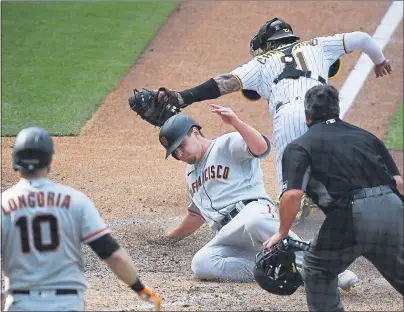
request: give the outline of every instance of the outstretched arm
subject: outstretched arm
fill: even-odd
[[[355,32],[348,33],[344,35],[346,52],[351,52],[355,50],[360,50],[367,54],[376,66],[375,69],[376,77],[381,77],[385,75],[390,74],[392,70],[389,61],[385,57],[381,49],[377,43],[368,33],[362,32],[357,31]]]
[[[240,85],[237,79],[234,75],[230,74],[221,74],[191,89],[188,89],[178,93],[178,99],[181,106],[185,107],[195,102],[198,102],[206,100],[215,99],[221,96],[240,90]]]
[[[240,90],[240,84],[236,77],[234,75],[230,74],[223,74],[216,76],[214,79],[216,82],[219,88],[221,95],[225,95],[230,93],[235,92]]]
[[[202,217],[194,213],[188,212],[187,214],[178,226],[173,230],[169,233],[167,234],[167,238],[173,241],[178,241],[183,239],[191,235],[203,225],[205,221]]]
[[[269,143],[258,130],[240,120],[236,114],[229,108],[214,104],[212,104],[213,109],[212,111],[220,116],[225,123],[233,126],[240,134],[244,140],[247,146],[251,153],[255,156],[260,156],[265,157],[269,153],[270,147]]]

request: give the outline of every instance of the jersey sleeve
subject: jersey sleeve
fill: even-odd
[[[227,143],[225,147],[226,149],[227,147],[229,155],[232,159],[236,159],[241,161],[244,160],[256,158],[264,158],[268,156],[270,152],[270,143],[268,138],[264,136],[263,137],[266,141],[268,146],[267,150],[264,154],[260,155],[255,155],[251,152],[241,134],[237,132],[234,132],[229,138]]]
[[[348,52],[346,48],[345,35],[346,34],[336,34],[332,36],[329,36],[319,37],[312,40],[317,40],[320,45],[321,45],[325,58],[328,62],[330,66],[341,56],[342,56],[349,53]]]
[[[199,216],[204,219],[204,218],[198,207],[196,205],[193,200],[193,198],[190,187],[187,183],[187,193],[189,201],[188,208],[188,212],[192,213],[190,214],[195,214]]]
[[[258,91],[259,86],[261,85],[262,73],[261,66],[263,65],[256,58],[243,65],[235,69],[230,73],[237,79],[240,85],[240,90],[245,89],[256,91]]]
[[[82,212],[81,216],[80,233],[82,242],[87,244],[100,237],[106,234],[111,232],[109,228],[106,225],[104,221],[99,212],[93,203],[88,197],[83,194],[83,197],[81,205]]]
[[[288,190],[296,189],[305,191],[310,177],[310,157],[306,150],[297,144],[291,143],[286,148],[283,155],[282,160],[282,172],[283,178],[282,193]]]

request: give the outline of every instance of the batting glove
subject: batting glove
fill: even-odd
[[[147,286],[145,286],[144,289],[136,293],[138,294],[138,295],[142,300],[147,302],[155,306],[156,310],[157,311],[161,311],[161,300],[157,294],[150,288]]]

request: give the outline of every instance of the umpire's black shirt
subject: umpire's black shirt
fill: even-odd
[[[304,190],[311,199],[326,213],[336,209],[347,209],[352,199],[353,192],[359,189],[384,185],[389,185],[395,188],[397,184],[392,176],[400,174],[398,168],[384,145],[377,137],[362,129],[336,118],[312,124],[306,133],[289,144],[285,149],[282,161],[283,183],[282,192],[292,189]]]

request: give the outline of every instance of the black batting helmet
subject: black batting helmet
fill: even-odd
[[[291,295],[303,284],[303,280],[297,268],[295,260],[296,258],[293,248],[296,251],[308,250],[310,245],[307,243],[294,240],[287,238],[272,247],[269,251],[263,250],[256,255],[256,262],[254,268],[254,277],[259,286],[270,293],[278,295]]]
[[[190,117],[184,114],[178,114],[171,117],[164,123],[160,129],[159,136],[159,140],[160,142],[166,150],[166,160],[171,154],[174,158],[178,159],[173,153],[177,147],[181,144],[187,134],[192,127],[202,128],[199,124]]]
[[[48,167],[51,162],[54,151],[52,139],[47,131],[38,127],[28,127],[30,128],[25,128],[18,133],[16,137],[12,152],[13,164],[14,170],[32,172],[36,170]]]
[[[264,48],[266,42],[271,41],[277,40],[285,38],[292,38],[298,41],[300,38],[294,35],[291,25],[284,21],[278,18],[275,18],[269,21],[268,21],[262,26],[257,34],[251,39],[250,44],[250,51],[254,51],[260,48]]]

